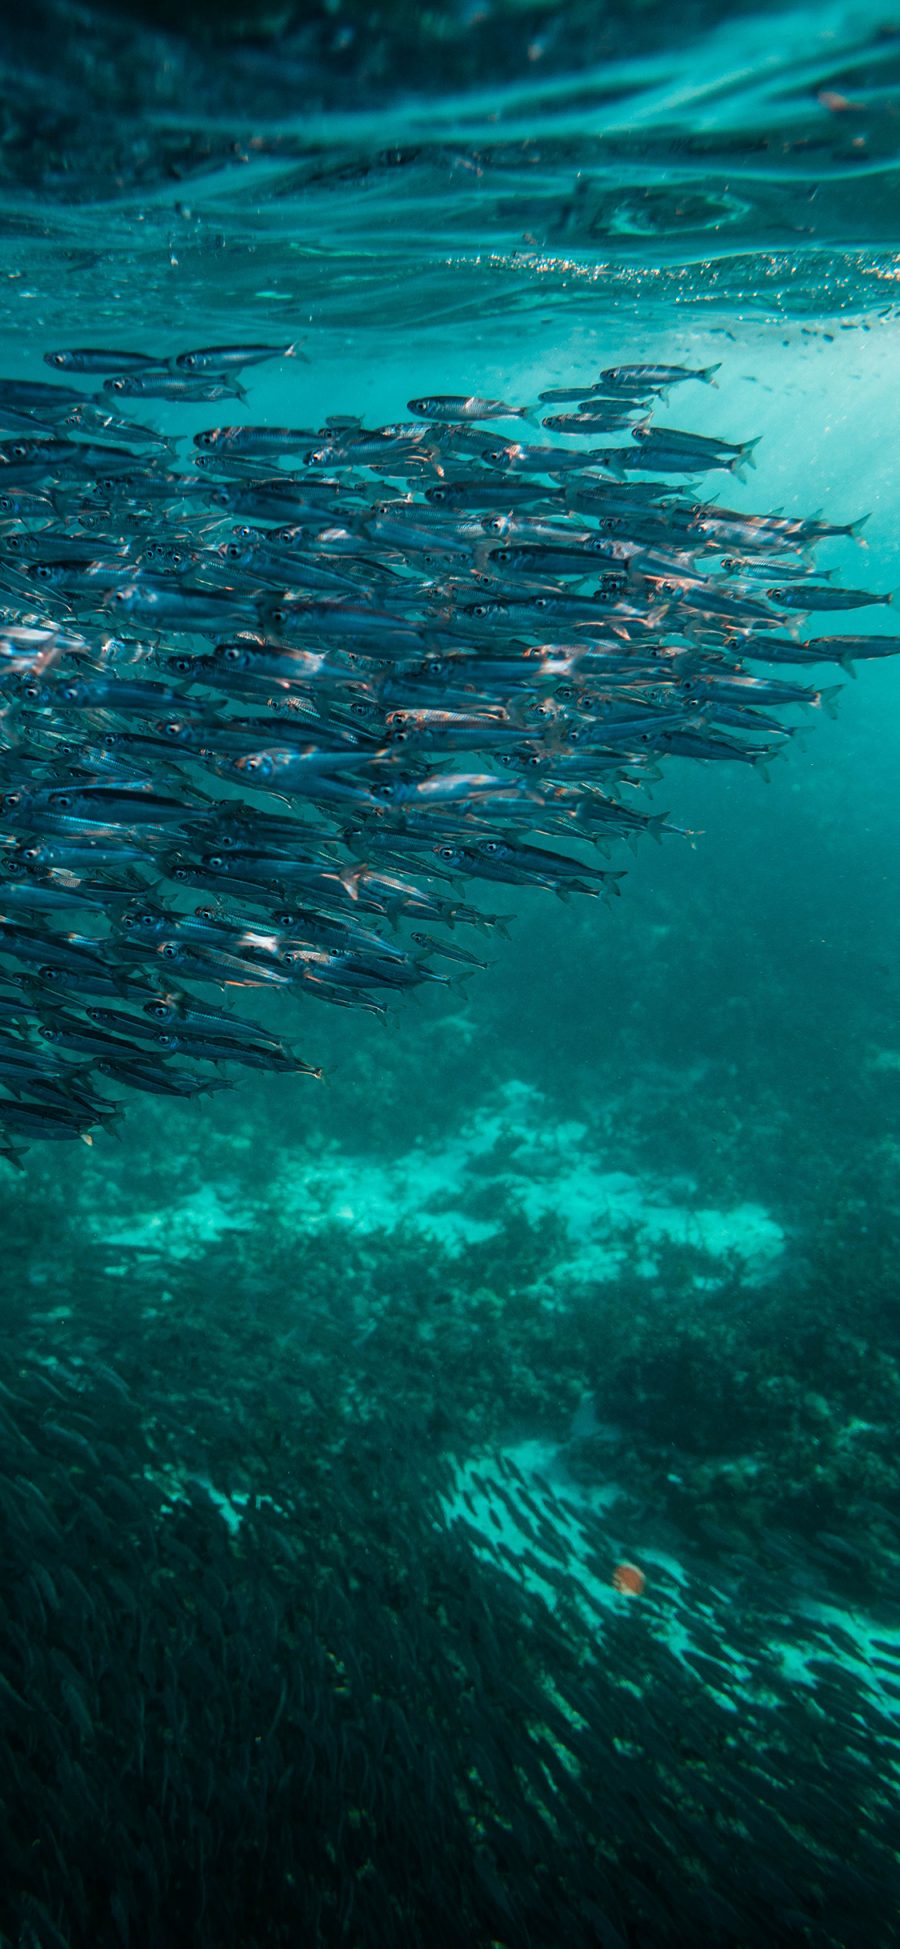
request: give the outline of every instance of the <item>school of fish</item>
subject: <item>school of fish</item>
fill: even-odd
[[[53,380],[0,379],[0,695],[2,702],[2,855],[0,861],[0,1133],[12,1163],[33,1140],[86,1138],[117,1114],[123,1089],[186,1097],[223,1085],[219,1064],[320,1074],[278,1035],[231,1008],[225,991],[260,988],[381,1013],[393,993],[483,965],[463,934],[505,924],[468,897],[528,885],[567,894],[618,895],[623,870],[608,864],[609,843],[676,829],[640,801],[667,755],[765,766],[793,736],[784,710],[830,707],[834,692],[805,681],[808,669],[900,650],[900,636],[802,635],[806,616],[890,600],[815,575],[813,545],[860,525],[734,511],[713,501],[708,477],[744,473],[756,442],[732,443],[652,421],[655,402],[717,370],[631,363],[541,394],[535,409],[471,395],[414,398],[402,423],[373,427],[336,415],[319,429],[238,422],[195,433],[192,450],[130,415],[138,405],[246,402],[241,373],[294,347],[222,344],[166,357],[90,347],[47,352]]]

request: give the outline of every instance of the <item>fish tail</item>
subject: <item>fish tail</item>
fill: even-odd
[[[837,707],[836,700],[844,686],[838,685],[819,690],[817,702],[825,709],[827,715],[833,719],[837,717]]]
[[[758,436],[749,442],[741,443],[738,448],[738,452],[734,460],[731,464],[731,470],[741,479],[746,468],[755,469],[756,465],[754,454],[755,449],[758,445],[762,436]]]
[[[698,376],[701,380],[715,388],[716,386],[715,374],[721,369],[722,362],[720,361],[706,368],[700,369]]]

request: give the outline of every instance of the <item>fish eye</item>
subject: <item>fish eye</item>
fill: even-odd
[[[164,958],[176,958],[178,951],[177,945],[172,942],[164,942],[160,944],[159,953]]]
[[[550,605],[550,601],[549,597],[543,596],[539,596],[535,598],[534,607],[541,609],[547,609]]]
[[[20,803],[20,796],[18,793],[4,794],[3,803],[8,810],[14,808]]]
[[[50,355],[49,362],[58,367],[65,367],[67,356],[63,351]]]
[[[237,663],[241,660],[244,653],[238,645],[231,645],[226,647],[223,654],[225,661]]]
[[[158,1046],[165,1048],[176,1049],[178,1045],[176,1037],[167,1031],[161,1031],[155,1039]]]
[[[127,379],[123,377],[116,377],[110,381],[110,390],[120,393],[127,391],[128,387]]]
[[[18,459],[27,457],[28,449],[27,445],[23,443],[17,443],[11,448],[11,452],[14,458]]]
[[[283,609],[279,607],[272,610],[272,620],[276,625],[281,626],[284,624],[287,618],[287,612]]]
[[[492,551],[493,559],[501,565],[505,565],[509,563],[511,559],[511,551],[506,548]]]
[[[224,553],[227,559],[237,562],[240,561],[243,552],[238,543],[232,542],[225,546]]]
[[[191,670],[194,659],[188,656],[179,656],[172,659],[174,669],[181,674],[187,673]]]
[[[70,808],[72,804],[71,796],[65,793],[54,793],[51,797],[51,803],[60,809],[65,810]]]
[[[499,843],[493,840],[486,840],[483,844],[481,849],[483,853],[490,855],[495,855],[499,850]]]
[[[224,856],[216,854],[206,856],[205,863],[208,867],[214,870],[220,870],[224,868],[226,864]],[[187,869],[180,869],[184,871]]]
[[[215,442],[215,435],[213,431],[209,430],[205,430],[195,435],[195,444],[205,449],[211,448]]]
[[[439,857],[451,863],[456,857],[455,850],[451,847],[444,846],[436,849],[438,857]]]

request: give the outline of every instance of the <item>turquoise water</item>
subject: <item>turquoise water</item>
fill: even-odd
[[[870,5],[716,16],[662,9],[232,12],[159,26],[147,15],[46,5],[8,33],[0,180],[0,412],[0,490],[45,498],[4,509],[0,538],[3,842],[0,1222],[7,1279],[0,1321],[0,1947],[15,1949],[269,1949],[298,1942],[368,1949],[731,1949],[788,1944],[867,1949],[898,1941],[896,1826],[900,1693],[898,1406],[897,664],[895,603],[795,612],[764,593],[814,569],[815,587],[888,597],[898,589],[897,24]],[[397,807],[261,786],[232,757],[275,744],[313,695],[320,739],[361,699],[378,713],[354,791],[499,769],[495,744],[395,743],[386,713],[397,646],[328,648],[325,622],[271,581],[212,560],[245,513],[180,487],[212,426],[302,428],[324,443],[411,421],[408,400],[478,395],[531,413],[481,422],[493,435],[576,455],[587,436],[539,431],[541,391],[587,392],[605,369],[638,364],[716,373],[643,391],[630,420],[724,443],[739,465],[633,476],[620,459],[598,471],[607,496],[656,487],[663,531],[687,504],[855,530],[730,567],[691,537],[691,561],[631,561],[614,625],[679,650],[688,677],[724,667],[811,687],[806,703],[761,704],[776,726],[703,716],[704,734],[767,746],[758,763],[677,753],[664,728],[603,775],[602,793],[658,829],[585,838],[583,747],[511,665],[546,637],[522,609],[493,638],[465,605],[499,591],[491,537],[448,562],[378,542],[372,509],[487,468],[430,427],[422,472],[411,434],[380,473],[345,451],[326,464],[350,539],[304,541],[305,574],[353,571],[361,603],[404,601],[420,661],[510,652],[484,708],[539,751],[539,798],[510,771],[495,830],[625,878],[570,894],[559,865],[498,882],[433,851],[488,830],[472,778],[397,864]],[[271,347],[219,401],[103,392],[103,378],[47,365],[72,347],[147,354],[171,381],[189,348]],[[290,654],[327,652],[338,701],[292,673],[234,693],[176,665],[240,630],[271,637],[278,602]],[[247,798],[257,815],[292,821],[268,895],[173,871],[222,845]],[[134,832],[126,807],[86,818],[91,863],[25,858],[73,836],[52,795],[123,785],[175,805]],[[197,626],[141,608],[147,591],[174,594],[148,549],[185,549],[217,615]],[[215,924],[245,902],[220,966],[158,959],[202,907]],[[332,931],[360,920],[382,940],[369,985],[337,988]],[[379,868],[485,920],[421,919],[408,892],[364,910],[367,872]],[[248,1052],[184,1046],[191,1007],[258,1025]],[[127,581],[30,571],[97,534]],[[30,420],[24,385],[55,380],[83,396],[75,422]],[[281,923],[299,853],[346,877]],[[689,609],[696,565],[748,610],[726,627]],[[132,1040],[126,1074],[91,1068],[98,1007]],[[301,469],[301,441],[238,477],[214,454],[219,488]],[[173,713],[204,730],[189,755],[120,739],[158,737]],[[99,697],[107,678],[174,685],[159,705]],[[641,713],[673,705],[652,675],[609,694]],[[609,633],[573,624],[578,707],[589,720],[584,659]],[[146,1041],[139,1010],[167,995],[176,1047]],[[94,906],[42,909],[28,889],[98,893]],[[557,491],[547,461],[490,475]],[[535,587],[575,595],[587,579],[550,567]],[[190,1102],[156,1092],[175,1071],[205,1086]],[[326,954],[277,980],[276,949]],[[585,516],[551,497],[550,520],[577,534]],[[776,624],[798,661],[759,656]],[[588,442],[632,454],[630,424]],[[74,708],[62,694],[71,671],[95,690]],[[67,945],[77,954],[68,984],[51,973]],[[121,916],[152,910],[130,946]],[[16,440],[64,440],[23,460]]]

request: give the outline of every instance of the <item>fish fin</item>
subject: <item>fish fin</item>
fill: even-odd
[[[0,1145],[0,1154],[15,1168],[24,1173],[26,1168],[22,1160],[24,1153],[12,1145]]]
[[[868,547],[868,543],[865,538],[861,536],[861,531],[868,522],[870,518],[871,510],[855,521],[850,523],[847,530],[848,534],[855,539],[860,539],[862,546]]]
[[[845,655],[837,659],[842,669],[855,681],[857,674],[852,660],[849,656]]]
[[[732,470],[739,478],[743,478],[743,469],[748,468],[755,470],[756,466],[754,455],[755,449],[763,436],[759,435],[755,439],[739,444],[738,455],[732,465]]]
[[[337,877],[353,901],[359,899],[359,885],[360,877],[368,870],[365,863],[361,863],[358,868],[353,869],[348,867],[338,872]]]
[[[838,684],[819,691],[818,701],[825,710],[828,716],[833,719],[837,717],[837,706],[836,701],[841,692],[843,686]]]
[[[706,383],[716,388],[715,374],[721,369],[722,362],[720,361],[706,368],[700,369],[697,376]]]

